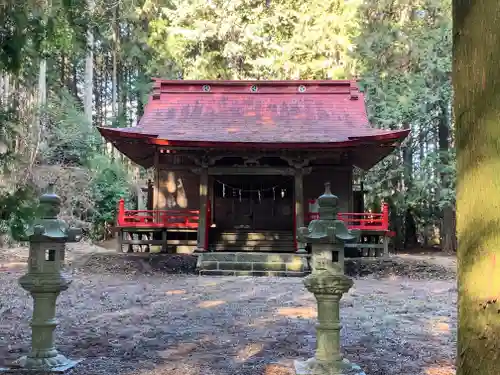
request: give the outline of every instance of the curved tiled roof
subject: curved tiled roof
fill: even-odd
[[[137,126],[129,128],[98,128],[102,135],[116,146],[131,139],[147,144],[198,147],[211,147],[296,148],[308,148],[356,147],[368,143],[378,143],[394,147],[408,135],[409,130],[396,131],[376,129],[370,126],[367,116],[364,98],[354,81],[341,80],[319,81],[192,81],[156,79],[151,97]],[[123,153],[130,154],[122,145]]]
[[[228,142],[279,143],[344,142],[354,138],[390,134],[394,132],[372,128],[369,124],[366,112],[363,94],[359,92],[356,84],[351,81],[177,81],[156,80],[153,94],[137,127],[122,129],[129,132],[153,135],[158,138],[175,141]]]

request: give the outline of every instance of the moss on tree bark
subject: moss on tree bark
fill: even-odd
[[[453,41],[454,59],[453,76],[457,150],[458,156],[457,206],[459,313],[457,375],[491,375],[500,373],[500,46],[500,2],[496,0],[454,0],[453,20],[454,24]]]

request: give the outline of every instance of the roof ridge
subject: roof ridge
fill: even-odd
[[[357,100],[361,94],[357,84],[356,80],[335,80],[321,81],[317,80],[299,81],[252,81],[248,80],[228,81],[218,81],[198,80],[194,81],[182,80],[162,80],[158,79],[154,81],[152,95],[152,99],[157,100],[164,94],[215,94],[262,95],[267,94],[284,95],[318,95],[322,94],[335,95],[345,94],[350,95],[351,100]]]
[[[296,85],[305,84],[328,85],[345,85],[350,86],[353,82],[357,83],[357,80],[353,79],[335,80],[209,80],[211,79],[203,80],[172,80],[153,77],[152,82],[157,83],[183,85],[211,84],[228,85],[245,85],[253,83],[269,86],[276,85]]]

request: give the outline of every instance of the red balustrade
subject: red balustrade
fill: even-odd
[[[120,199],[118,207],[117,224],[118,227],[147,228],[184,228],[195,229],[198,227],[199,217],[199,210],[181,209],[157,210],[126,210],[124,200]]]
[[[200,211],[187,209],[151,210],[125,210],[125,200],[121,199],[118,204],[117,227],[140,228],[173,228],[198,229]],[[382,213],[338,213],[338,219],[344,221],[349,229],[353,229],[383,231],[389,232],[389,206],[385,203],[382,208]],[[209,233],[211,226],[211,204],[208,200],[206,211],[206,226],[204,244],[207,250],[209,246]],[[319,213],[309,212],[306,215],[306,223],[319,218]],[[294,245],[297,246],[296,239],[296,218],[294,214]]]
[[[388,204],[383,204],[382,211],[381,213],[337,213],[337,219],[344,221],[349,229],[369,230],[376,231],[389,231],[389,208]],[[306,221],[309,222],[313,220],[319,219],[319,213],[310,212],[306,214]]]
[[[125,210],[125,200],[121,199],[118,205],[117,226],[131,228],[162,228],[197,229],[199,221],[199,210],[181,209],[157,210]],[[208,250],[209,244],[209,233],[211,226],[211,202],[208,200],[206,211],[206,228],[204,242],[205,249]]]

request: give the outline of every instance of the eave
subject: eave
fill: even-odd
[[[209,149],[268,150],[321,150],[348,149],[353,152],[356,166],[363,169],[369,169],[392,152],[394,148],[399,146],[409,133],[408,129],[370,136],[356,137],[350,137],[347,141],[322,143],[316,142],[273,143],[231,142],[196,141],[159,139],[156,134],[144,134],[137,132],[125,131],[115,128],[97,127],[100,134],[122,153],[134,162],[146,168],[153,166],[154,154],[158,148],[174,148],[181,147],[199,149]],[[370,153],[363,152],[370,148]]]

